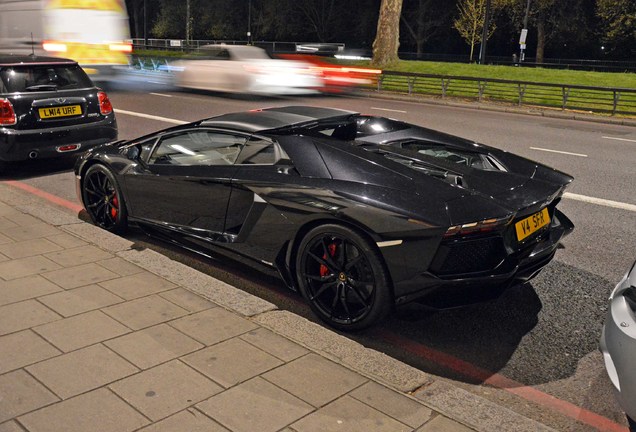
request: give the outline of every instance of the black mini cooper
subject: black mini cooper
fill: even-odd
[[[76,62],[68,59],[27,55],[0,54],[0,170],[8,163],[30,159],[49,158],[84,150],[91,147],[117,139],[118,134],[116,121],[112,105],[106,93],[95,86],[88,76]]]

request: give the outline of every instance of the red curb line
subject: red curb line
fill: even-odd
[[[78,213],[83,210],[83,206],[66,200],[57,196],[41,190],[22,182],[10,180],[2,182],[4,183],[25,191],[45,199],[57,205],[71,210]]]
[[[530,387],[501,375],[479,367],[446,353],[429,348],[423,345],[385,330],[378,330],[378,335],[387,342],[403,348],[410,352],[472,379],[478,380],[495,388],[503,390],[545,407],[604,432],[629,432],[627,428],[605,417]]]

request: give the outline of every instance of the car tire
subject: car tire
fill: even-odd
[[[326,224],[311,229],[300,242],[296,261],[296,273],[300,291],[318,317],[336,329],[348,331],[360,330],[372,325],[385,316],[391,310],[393,300],[390,279],[383,260],[376,246],[364,236],[355,231],[344,226],[333,224]]]
[[[114,176],[108,168],[101,164],[97,164],[90,167],[85,173],[82,184],[82,198],[84,206],[94,224],[106,230],[117,233],[121,233],[125,231],[127,227],[127,212],[124,198],[120,188]]]
[[[626,416],[628,421],[629,429],[630,432],[636,432],[636,421],[630,417],[628,416]]]

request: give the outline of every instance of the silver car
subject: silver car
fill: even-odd
[[[202,46],[193,58],[176,61],[171,68],[176,72],[175,83],[178,87],[202,90],[265,95],[291,95],[316,93],[322,88],[323,84],[319,71],[311,64],[303,61],[293,60],[272,59],[264,49],[253,46],[216,44]]]
[[[617,397],[628,418],[631,430],[636,430],[636,369],[633,364],[636,357],[636,261],[630,270],[617,285],[610,296],[610,306],[602,332],[600,342],[600,349],[603,355],[607,372],[617,392]]]

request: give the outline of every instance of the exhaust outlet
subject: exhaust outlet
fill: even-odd
[[[28,155],[29,158],[32,159],[36,159],[38,156],[38,152],[36,151],[31,151]]]

